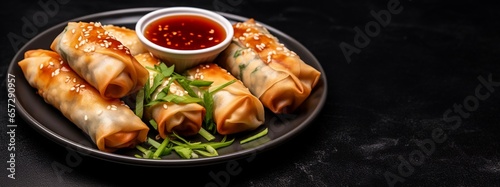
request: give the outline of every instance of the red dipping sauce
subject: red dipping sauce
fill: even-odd
[[[158,19],[146,26],[144,32],[144,36],[150,41],[160,46],[172,49],[183,50],[193,50],[202,49],[214,46],[220,43],[225,39],[226,35],[224,28],[216,22],[210,19],[204,17],[193,15],[176,15],[174,16],[170,16]]]

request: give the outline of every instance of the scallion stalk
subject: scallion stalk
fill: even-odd
[[[153,158],[160,158],[160,155],[161,157],[165,149],[169,142],[169,139],[167,138],[165,138],[154,153],[153,156]]]
[[[256,134],[245,139],[240,141],[240,144],[244,144],[257,139],[264,136],[268,133],[268,128],[265,128],[264,130]]]
[[[202,127],[199,131],[198,134],[199,134],[203,137],[208,141],[211,141],[215,139],[215,136],[210,133],[207,131]]]

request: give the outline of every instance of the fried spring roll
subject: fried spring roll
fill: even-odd
[[[319,80],[321,73],[301,60],[297,54],[287,48],[263,26],[257,23],[252,18],[244,22],[240,22],[233,25],[235,33],[233,41],[227,49],[217,58],[217,63],[229,71],[236,77],[240,79],[250,90],[253,94],[259,98],[265,106],[275,113],[290,113],[297,109],[310,94],[312,90]]]
[[[199,104],[195,103],[179,104],[171,102],[160,102],[156,104],[145,108],[144,112],[146,120],[154,119],[157,124],[157,129],[161,138],[166,138],[168,134],[174,132],[177,134],[187,136],[194,135],[198,133],[202,126],[203,120],[205,113],[205,108]],[[143,53],[135,56],[135,57],[142,66],[153,68],[161,62],[149,53]],[[181,86],[180,86],[174,82],[170,84],[169,93],[181,96],[187,94]],[[165,88],[169,81],[168,77],[164,79],[162,84],[154,91],[152,96],[153,100],[158,96],[159,92]],[[152,84],[154,76],[158,73],[147,68],[149,72],[149,79]]]
[[[148,73],[146,69],[140,65],[130,53],[129,49],[104,29],[100,23],[73,22],[69,22],[64,31],[57,36],[51,45],[51,49],[60,54],[73,70],[90,84],[98,90],[102,97],[107,98],[121,98],[134,92],[143,87],[148,78]]]
[[[138,117],[120,99],[113,99],[109,100],[102,98],[98,91],[77,75],[60,57],[55,51],[41,50],[30,50],[25,53],[25,58],[18,63],[22,70],[25,77],[31,86],[37,89],[37,93],[48,103],[56,108],[68,119],[90,137],[100,150],[107,152],[112,152],[121,148],[130,148],[141,142],[147,141],[146,140],[149,129],[145,123]]]
[[[125,46],[129,49],[131,54],[135,56],[136,55],[143,53],[147,53],[148,51],[140,41],[135,30],[129,29],[129,28],[112,25],[104,25],[103,27],[109,34],[113,36]]]
[[[264,123],[265,117],[264,107],[260,101],[255,96],[251,94],[247,87],[244,86],[241,81],[237,81],[222,89],[213,94],[214,106],[214,120],[216,124],[217,132],[222,135],[232,134],[256,129],[258,127]],[[200,80],[213,81],[213,82],[209,89],[214,89],[236,78],[227,72],[227,71],[216,64],[211,63],[207,64],[202,64],[186,71],[188,78],[193,80],[200,79]]]

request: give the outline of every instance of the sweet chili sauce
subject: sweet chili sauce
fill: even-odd
[[[224,28],[221,25],[214,21],[204,17],[193,15],[178,15],[174,16],[170,16],[158,19],[150,24],[145,28],[144,34],[147,39],[156,44],[170,49],[187,50],[193,50],[206,48],[217,45],[225,39],[226,35]]]

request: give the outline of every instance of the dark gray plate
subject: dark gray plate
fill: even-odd
[[[25,51],[39,48],[48,49],[54,38],[63,30],[67,23],[63,22],[41,33],[26,44],[14,57],[10,64],[8,72],[17,77],[16,84],[17,112],[36,130],[48,138],[63,146],[69,147],[84,155],[88,155],[99,159],[126,164],[146,166],[175,167],[181,167],[207,165],[251,156],[279,145],[293,137],[311,123],[321,110],[326,100],[327,90],[327,82],[324,70],[314,56],[300,43],[289,36],[267,25],[264,25],[289,48],[297,53],[307,63],[321,71],[322,75],[319,83],[305,103],[293,114],[279,115],[266,111],[266,124],[255,132],[267,127],[269,128],[268,136],[241,146],[238,141],[256,132],[241,133],[233,135],[228,138],[235,138],[235,142],[230,146],[218,150],[220,156],[215,157],[191,159],[181,159],[174,153],[159,160],[137,158],[132,155],[139,153],[136,149],[124,150],[113,153],[101,152],[84,133],[68,120],[56,109],[44,101],[28,83],[24,78],[22,71],[17,64],[23,57]],[[138,19],[145,14],[159,8],[135,8],[98,13],[70,20],[71,21],[91,21],[117,25],[133,28]],[[219,13],[232,21],[244,21],[249,18],[224,13]]]

